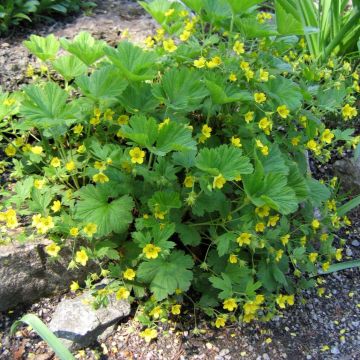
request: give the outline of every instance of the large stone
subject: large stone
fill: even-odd
[[[93,263],[86,267],[80,267],[74,270],[67,270],[68,263],[71,259],[71,251],[67,248],[63,248],[60,253],[59,260],[54,261],[45,253],[44,247],[51,242],[45,239],[23,245],[18,245],[0,246],[0,312],[12,308],[21,303],[30,303],[44,297],[67,289],[73,280],[83,281],[88,273],[97,269]]]
[[[63,343],[67,347],[72,351],[85,347],[96,341],[100,341],[106,338],[111,333],[118,322],[123,318],[129,315],[130,311],[130,305],[127,301],[121,300],[116,300],[114,295],[110,296],[109,306],[95,310],[90,304],[94,299],[89,291],[85,291],[84,293],[72,299],[71,298],[62,300],[57,307],[48,326]]]
[[[334,165],[335,174],[339,177],[342,188],[346,191],[348,191],[355,195],[360,194],[360,157],[356,160],[353,158],[348,158],[336,161]]]

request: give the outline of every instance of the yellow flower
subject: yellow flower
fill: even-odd
[[[245,50],[244,43],[237,41],[236,41],[233,47],[234,52],[238,55],[245,53]]]
[[[281,118],[285,119],[289,116],[290,112],[286,105],[282,105],[277,107],[277,112],[280,116]]]
[[[99,117],[94,117],[90,119],[90,124],[94,126],[98,125],[98,123],[99,125],[101,121]]]
[[[131,268],[127,268],[123,273],[123,277],[127,280],[131,281],[134,280],[135,276],[136,276],[136,272],[132,269]]]
[[[167,213],[167,211],[161,211],[160,209],[156,208],[154,214],[155,218],[157,219],[164,220],[165,216]]]
[[[157,306],[151,310],[149,314],[151,316],[155,319],[156,319],[160,318],[163,312],[163,311],[160,306]]]
[[[342,253],[343,249],[339,248],[341,249],[337,249],[335,254],[335,258],[337,261],[341,261],[342,259]]]
[[[317,144],[315,140],[311,139],[313,140],[309,140],[306,145],[308,146],[306,147],[315,153],[315,154],[319,154],[320,152],[320,148],[319,144]]]
[[[290,305],[290,306],[294,305],[294,295],[285,295],[281,294],[276,298],[276,302],[280,308],[284,309],[286,308],[286,304]]]
[[[82,144],[82,145],[79,146],[77,150],[78,153],[81,154],[85,153],[86,150],[86,146]]]
[[[250,245],[251,241],[252,234],[244,232],[239,235],[236,240],[240,246],[246,245]]]
[[[263,303],[264,303],[265,299],[265,296],[263,295],[256,295],[254,302],[255,304],[260,305]]]
[[[230,254],[229,258],[229,262],[233,264],[236,264],[238,261],[237,255],[233,254]]]
[[[72,227],[69,232],[70,235],[74,237],[78,236],[79,232],[79,229],[76,227]]]
[[[204,126],[203,124],[202,131],[202,135],[207,138],[210,138],[212,130],[211,126],[210,128],[206,123]]]
[[[246,70],[250,69],[250,65],[249,63],[245,61],[241,61],[240,66],[241,69],[245,71]]]
[[[17,137],[14,141],[15,146],[19,147],[23,145],[24,145],[24,138],[22,137]]]
[[[205,67],[206,63],[206,59],[204,57],[200,57],[200,58],[196,60],[195,59],[193,63],[194,67],[198,68],[202,68]]]
[[[324,262],[322,265],[322,270],[326,272],[330,267],[330,262]]]
[[[47,245],[45,248],[45,252],[52,257],[56,257],[61,249],[60,246],[55,243],[54,243]]]
[[[75,261],[83,266],[85,266],[86,265],[88,260],[88,256],[85,250],[83,249],[78,251],[77,251],[75,255]]]
[[[275,227],[280,218],[278,214],[277,215],[271,216],[268,221],[267,226],[270,226]]]
[[[321,233],[320,240],[322,241],[326,241],[328,239],[329,235],[328,233],[323,233],[322,235]]]
[[[140,336],[144,338],[144,339],[147,343],[151,342],[151,340],[156,338],[157,336],[157,330],[155,329],[148,328],[141,332],[140,331]]]
[[[352,107],[348,104],[346,104],[342,109],[342,115],[345,120],[348,120],[354,118],[356,115],[357,117],[357,111],[355,107]]]
[[[76,292],[80,287],[78,282],[76,281],[72,281],[71,286],[70,284],[70,289],[72,292]]]
[[[259,148],[264,156],[267,156],[269,154],[269,150],[268,146],[266,146],[260,141],[262,140],[257,139],[255,140],[257,148]]]
[[[226,183],[226,179],[224,178],[222,174],[217,175],[219,176],[214,177],[213,184],[213,188],[217,188],[219,189],[223,188],[224,184]]]
[[[309,261],[313,263],[317,260],[318,256],[318,253],[314,252],[313,252],[308,255]]]
[[[191,34],[192,33],[188,30],[184,30],[180,35],[180,40],[184,42],[185,42],[190,38]]]
[[[248,302],[244,304],[243,308],[245,315],[253,314],[257,313],[256,312],[259,308],[259,304],[253,301],[248,301]]]
[[[134,163],[142,164],[144,160],[145,155],[145,151],[141,150],[139,147],[135,147],[129,151],[129,154],[131,158],[131,162]]]
[[[267,82],[269,78],[269,72],[266,71],[261,68],[260,67],[259,76],[260,80],[264,82]]]
[[[74,126],[73,129],[72,128],[74,134],[79,135],[81,134],[84,128],[83,125],[79,124],[78,124]]]
[[[192,188],[195,182],[195,178],[192,176],[188,175],[188,177],[187,175],[184,181],[184,186],[187,188]]]
[[[321,136],[321,141],[322,141],[326,143],[330,144],[335,135],[332,133],[330,129],[325,129]]]
[[[56,199],[53,203],[52,207],[51,205],[51,210],[56,213],[57,211],[58,213],[61,209],[61,201],[57,200]]]
[[[66,170],[70,172],[74,170],[76,167],[76,165],[74,161],[72,160],[68,162],[65,165]]]
[[[255,212],[260,218],[263,218],[269,216],[270,211],[270,207],[266,205],[264,205],[260,207],[256,207]]]
[[[97,183],[97,182],[102,184],[108,182],[109,180],[108,175],[107,177],[104,173],[100,172],[96,174],[92,176],[92,178],[95,183]]]
[[[181,305],[177,304],[175,305],[173,305],[171,309],[171,313],[174,315],[179,315],[181,312]]]
[[[45,184],[45,180],[37,179],[35,179],[34,182],[34,187],[37,189],[42,189]]]
[[[281,241],[284,247],[285,246],[288,244],[290,237],[290,236],[291,235],[287,234],[281,237]]]
[[[130,292],[124,287],[120,287],[118,291],[116,293],[116,299],[119,300],[123,300],[128,298],[130,294]]]
[[[258,232],[264,232],[265,228],[265,224],[262,222],[258,222],[255,226],[255,231]]]
[[[276,251],[275,256],[275,261],[278,262],[280,261],[283,255],[283,252],[285,252],[281,249],[280,249]]]
[[[175,10],[175,9],[172,8],[168,10],[164,13],[165,17],[169,17],[174,14]]]
[[[155,41],[153,40],[152,36],[147,36],[147,37],[144,41],[145,45],[147,48],[151,48],[155,45]]]
[[[55,168],[59,167],[61,164],[61,160],[57,157],[53,157],[50,162],[50,165]]]
[[[320,225],[320,224],[319,220],[315,219],[313,219],[311,223],[312,228],[315,230],[319,229]]]
[[[250,69],[246,69],[245,72],[245,76],[248,82],[252,79],[254,78],[254,72]]]
[[[223,316],[218,316],[216,319],[215,324],[216,328],[224,327],[226,323],[226,318]]]
[[[265,102],[266,100],[266,96],[265,94],[261,92],[262,93],[256,93],[254,94],[254,98],[255,102],[260,104]]]
[[[273,124],[271,120],[266,117],[265,117],[260,120],[258,125],[260,129],[264,131],[266,135],[270,135],[270,131],[272,130],[272,126]]]
[[[232,136],[231,139],[231,144],[236,147],[242,147],[241,141],[240,138]]]
[[[122,114],[124,115],[120,115],[117,120],[118,125],[124,125],[128,124],[129,118],[129,117],[130,116],[126,115]]]
[[[159,42],[163,39],[165,34],[165,30],[161,28],[158,28],[156,31],[156,35],[154,37],[155,40]]]
[[[174,42],[173,39],[167,39],[169,40],[164,40],[163,43],[163,47],[165,50],[166,51],[171,53],[176,51],[177,49],[177,47]]]
[[[105,171],[107,168],[106,164],[104,163],[106,162],[99,161],[95,161],[94,165],[94,169],[95,168],[100,171]]]
[[[40,146],[33,146],[35,147],[31,147],[31,152],[37,155],[41,155],[43,151],[43,148]]]
[[[237,77],[235,73],[231,73],[229,76],[229,81],[234,82],[238,81],[237,80]]]
[[[296,136],[298,137],[293,137],[291,140],[291,144],[294,146],[300,145],[299,144],[301,138],[299,137],[301,136]]]
[[[223,307],[225,310],[232,311],[236,309],[238,305],[237,304],[235,299],[234,298],[230,298],[225,300],[224,299],[223,306]]]
[[[113,120],[113,116],[115,112],[112,110],[108,108],[108,109],[105,110],[104,115],[104,119],[108,121],[112,121]]]
[[[221,66],[222,61],[220,57],[218,56],[214,56],[216,57],[213,57],[210,61],[206,62],[206,66],[211,69],[219,66],[220,64]]]
[[[97,229],[97,225],[94,223],[90,223],[86,224],[86,225],[83,230],[86,235],[90,237],[91,237],[96,233]]]
[[[245,122],[248,123],[249,123],[254,120],[254,112],[252,111],[250,111],[246,113],[245,116]]]
[[[25,73],[27,77],[33,77],[34,75],[34,68],[30,63],[27,67],[27,68]]]
[[[11,157],[15,156],[16,152],[17,151],[15,146],[11,144],[9,144],[5,149],[5,154],[10,157]]]
[[[142,251],[145,255],[147,259],[153,259],[157,258],[159,253],[161,250],[161,248],[152,244],[147,244],[143,249],[143,251]]]

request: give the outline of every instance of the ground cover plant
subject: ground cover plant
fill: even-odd
[[[156,336],[156,322],[168,316],[180,316],[184,300],[206,313],[217,328],[236,320],[269,319],[280,310],[294,304],[298,291],[316,285],[312,275],[328,271],[332,263],[342,259],[342,240],[336,237],[337,229],[351,225],[345,213],[358,205],[359,199],[343,206],[343,198],[338,198],[336,177],[327,182],[314,179],[308,169],[308,153],[320,162],[329,161],[332,150],[359,149],[360,138],[347,128],[347,121],[357,117],[355,102],[359,91],[359,73],[349,62],[333,57],[322,66],[307,52],[304,37],[284,36],[278,30],[273,15],[253,8],[259,1],[183,1],[194,13],[179,3],[156,0],[141,4],[161,24],[155,35],[146,38],[145,49],[123,40],[115,49],[83,32],[71,40],[32,36],[24,44],[39,60],[39,68],[28,71],[35,81],[17,93],[0,93],[0,113],[2,137],[7,143],[3,149],[9,160],[2,163],[5,168],[12,162],[11,178],[16,180],[15,188],[1,192],[4,198],[0,221],[10,229],[30,218],[30,227],[34,233],[45,235],[54,241],[45,249],[55,262],[64,246],[73,247],[73,259],[68,267],[84,266],[90,261],[99,261],[101,271],[89,275],[86,286],[90,287],[103,277],[110,279],[107,287],[94,292],[96,306],[106,305],[109,295],[115,294],[117,299],[141,300],[138,318],[147,326],[142,334],[148,342]],[[326,117],[336,115],[339,119],[338,128],[327,128]],[[82,285],[74,281],[70,290],[78,291]],[[66,53],[58,56],[61,47]]]
[[[35,19],[41,17],[48,17],[54,14],[60,14],[64,15],[75,11],[79,11],[82,7],[91,7],[95,5],[94,2],[77,0],[4,0],[0,2],[0,35],[7,33],[10,27],[14,27],[25,21],[31,22]]]

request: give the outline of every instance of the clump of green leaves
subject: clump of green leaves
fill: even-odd
[[[82,8],[87,8],[95,6],[95,3],[89,1],[71,0],[4,0],[0,5],[0,35],[7,32],[10,28],[19,25],[22,21],[27,21],[31,22],[35,19],[41,17],[50,17],[54,14],[58,14],[65,15],[69,13],[78,11]]]
[[[161,25],[156,33],[146,39],[144,48],[122,40],[115,49],[83,32],[72,40],[32,37],[24,45],[43,61],[40,74],[34,74],[34,83],[16,95],[1,94],[0,112],[9,142],[4,151],[13,159],[14,169],[11,175],[18,180],[15,196],[8,196],[1,220],[9,227],[16,227],[19,215],[32,215],[32,231],[51,237],[55,241],[45,250],[56,259],[62,246],[75,246],[78,237],[89,240],[74,253],[70,267],[85,265],[91,259],[100,262],[101,273],[90,275],[87,283],[89,287],[102,276],[113,279],[106,288],[96,292],[98,305],[106,304],[108,295],[114,292],[119,299],[145,299],[140,320],[149,326],[169,313],[178,316],[185,298],[214,319],[218,328],[235,319],[250,321],[257,318],[266,320],[285,307],[293,305],[298,291],[316,285],[311,275],[328,270],[331,263],[342,258],[342,246],[335,247],[336,230],[350,224],[345,212],[338,213],[337,179],[322,181],[313,178],[308,170],[307,153],[323,163],[329,160],[331,152],[356,147],[360,138],[353,135],[354,129],[346,129],[346,121],[356,117],[355,96],[359,89],[359,73],[348,63],[333,57],[326,66],[320,67],[304,50],[302,38],[280,36],[275,30],[271,14],[253,10],[258,1],[184,1],[196,14],[191,13],[184,5],[164,0],[142,3]],[[329,129],[324,121],[330,113],[342,119],[338,129]],[[157,335],[155,329],[148,329],[142,334],[147,341]],[[69,52],[58,57],[59,47]],[[80,284],[73,283],[71,289],[76,292]]]

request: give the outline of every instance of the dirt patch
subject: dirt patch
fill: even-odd
[[[89,14],[84,13],[63,18],[52,24],[39,24],[29,29],[20,26],[7,37],[0,39],[0,87],[7,91],[18,89],[20,85],[26,84],[29,80],[26,76],[26,70],[29,64],[35,66],[36,60],[21,43],[32,34],[36,34],[42,36],[46,36],[53,33],[58,37],[65,37],[72,38],[81,31],[86,31],[92,34],[95,38],[105,40],[111,45],[116,45],[121,39],[124,31],[128,30],[130,39],[135,42],[139,43],[143,41],[148,35],[154,31],[156,24],[144,11],[136,2],[124,0],[96,0],[98,6]]]

